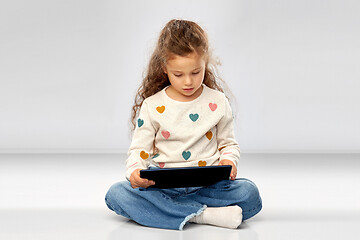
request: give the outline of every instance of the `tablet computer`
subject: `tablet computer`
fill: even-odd
[[[155,185],[151,186],[153,188],[173,188],[192,187],[209,186],[219,181],[224,180],[229,180],[231,169],[232,167],[229,165],[224,165],[220,166],[212,166],[196,167],[174,168],[160,168],[141,170],[140,173],[140,177],[155,181]]]

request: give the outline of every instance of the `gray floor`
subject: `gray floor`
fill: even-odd
[[[319,154],[242,154],[238,177],[245,177],[254,181],[259,187],[263,201],[263,210],[255,217],[243,223],[239,229],[232,230],[209,226],[192,224],[185,227],[184,231],[163,230],[144,227],[115,214],[106,208],[103,197],[111,184],[124,179],[124,155],[114,154],[1,154],[0,159],[0,239],[88,239],[138,239],[204,239],[208,240],[217,239],[339,239],[360,239],[360,231],[360,155],[352,154],[333,154],[329,155]]]

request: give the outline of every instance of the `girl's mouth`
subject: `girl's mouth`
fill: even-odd
[[[185,88],[184,91],[188,91],[188,92],[193,90],[193,88]]]

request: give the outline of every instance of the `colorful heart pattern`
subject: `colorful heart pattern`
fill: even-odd
[[[141,128],[139,127],[143,126],[144,122],[145,121],[139,118],[138,121],[138,127]]]
[[[184,151],[183,150],[182,155],[185,160],[188,160],[190,158],[191,154],[191,152],[189,151]]]
[[[168,139],[170,136],[170,132],[166,131],[161,131],[162,136],[166,139]]]
[[[140,153],[140,157],[144,160],[146,160],[149,156],[149,154],[144,151],[141,151]]]
[[[157,108],[156,106],[156,110],[160,113],[163,113],[165,110],[165,106],[159,106]]]
[[[210,131],[206,133],[206,136],[208,140],[211,140],[213,135],[214,134]]]
[[[190,119],[194,122],[198,120],[199,116],[199,114],[195,113],[196,114],[191,114],[189,115]]]
[[[220,147],[218,150],[220,151],[226,147],[227,146],[222,146],[224,147]]]
[[[192,113],[188,115],[190,116],[188,117],[192,120],[190,121],[196,122],[199,118],[199,114],[197,113]],[[190,159],[191,155],[191,151],[183,151],[182,153],[182,157],[186,160]],[[163,130],[162,132],[161,130],[161,134],[165,139],[169,139],[171,135],[169,131],[167,131]],[[140,153],[140,157],[144,160],[148,159],[149,157],[149,153],[144,152],[146,151],[141,151]],[[211,111],[215,111],[218,107],[216,103],[209,103],[209,107]],[[160,106],[157,106],[156,109],[160,114],[164,113],[165,109],[164,105]],[[209,130],[205,135],[210,142],[213,137],[213,133]],[[138,117],[137,124],[139,128],[143,126],[144,124],[144,120]],[[207,161],[199,161],[198,164],[199,168],[207,165]],[[165,165],[165,162],[160,162],[159,165],[162,169]],[[159,156],[159,154],[156,154],[151,157],[155,158]],[[223,149],[221,148],[218,150],[220,151]],[[227,152],[223,154],[230,154]]]
[[[217,108],[217,104],[213,103],[209,103],[209,108],[210,106],[211,111],[215,111]]]
[[[199,167],[203,167],[206,166],[207,162],[206,164],[206,161],[199,161],[198,164]]]
[[[152,156],[152,159],[156,158],[161,154],[156,154]]]

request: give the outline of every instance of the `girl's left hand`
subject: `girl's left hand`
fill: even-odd
[[[235,180],[237,173],[237,169],[235,165],[231,160],[224,159],[220,161],[219,165],[231,165],[232,167],[231,173],[230,174],[230,178],[231,180]]]

